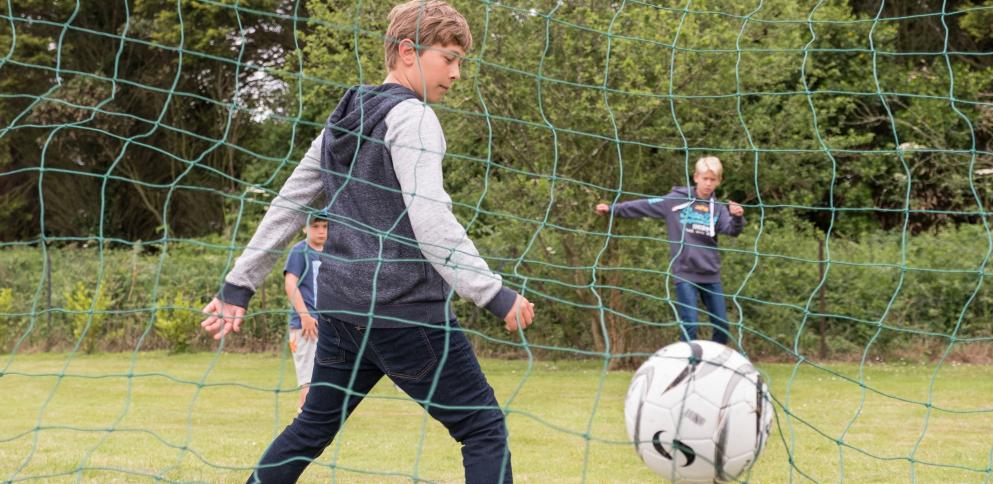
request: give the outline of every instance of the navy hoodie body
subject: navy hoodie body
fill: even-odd
[[[435,112],[408,88],[390,83],[376,86],[358,86],[348,90],[326,122],[325,128],[280,190],[252,238],[226,278],[219,299],[243,308],[261,285],[282,250],[306,223],[308,213],[320,206],[328,213],[329,228],[316,289],[316,309],[321,313],[359,325],[373,324],[381,328],[411,327],[409,323],[440,324],[455,318],[450,303],[455,293],[502,319],[510,311],[518,294],[503,286],[501,277],[491,271],[451,210],[451,200],[444,188],[442,167],[446,146],[443,131]]]
[[[670,249],[671,271],[678,282],[711,283],[720,282],[721,259],[718,249],[718,234],[736,236],[740,234],[745,224],[744,217],[731,216],[726,204],[718,203],[712,194],[708,199],[696,198],[695,187],[677,186],[663,197],[624,202],[611,206],[616,217],[629,218],[646,217],[664,219],[667,225]]]

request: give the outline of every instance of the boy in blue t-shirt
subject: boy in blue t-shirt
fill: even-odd
[[[304,230],[306,239],[296,244],[292,249],[284,267],[285,289],[292,308],[289,321],[289,343],[294,363],[298,384],[301,388],[298,409],[302,409],[308,392],[312,374],[317,343],[317,334],[316,286],[321,263],[320,255],[328,236],[328,221],[319,215],[312,217]]]

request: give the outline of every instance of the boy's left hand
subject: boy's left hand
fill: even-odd
[[[220,339],[231,331],[238,332],[246,311],[244,308],[231,304],[227,304],[215,297],[201,311],[208,316],[201,323],[201,327],[209,333],[214,335],[214,339]]]
[[[728,209],[731,215],[737,217],[743,216],[744,212],[743,207],[739,204],[729,200]]]

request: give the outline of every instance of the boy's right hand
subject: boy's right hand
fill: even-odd
[[[244,308],[225,303],[216,297],[202,309],[202,313],[207,314],[207,318],[201,322],[201,327],[209,333],[213,334],[215,340],[220,339],[225,335],[233,331],[237,332],[240,331],[240,325],[246,311]]]
[[[534,316],[534,304],[529,302],[526,298],[518,294],[512,308],[504,318],[506,331],[513,331],[519,328],[525,329],[532,324]]]
[[[317,320],[308,314],[300,316],[302,329],[301,336],[306,339],[316,340],[318,336]]]
[[[610,205],[601,203],[602,204],[597,204],[595,207],[595,211],[596,211],[598,215],[604,215],[609,213],[610,211]]]

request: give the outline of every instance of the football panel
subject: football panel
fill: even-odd
[[[645,397],[649,389],[653,375],[653,367],[647,364],[642,366],[632,379],[625,401],[624,411],[626,428],[629,439],[635,440],[635,432],[637,423]]]
[[[761,435],[764,430],[764,425],[753,405],[748,402],[739,402],[727,408],[725,412],[726,442],[725,448],[727,457],[731,458],[745,453],[754,452],[761,440]]]
[[[682,402],[667,403],[672,420],[676,424],[675,437],[682,440],[695,439],[705,439],[712,440],[718,420],[719,413],[718,408],[703,398],[695,392],[690,392]]]
[[[716,470],[714,466],[715,448],[714,443],[710,438],[705,439],[680,439],[678,456],[674,456],[678,467],[677,472],[685,479],[712,481],[716,476]]]

